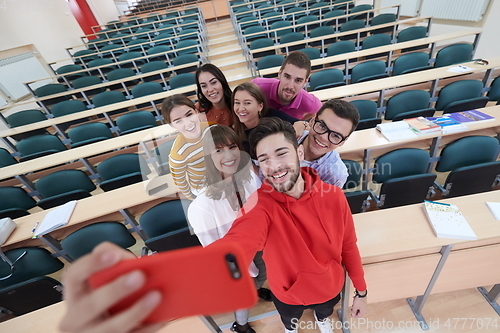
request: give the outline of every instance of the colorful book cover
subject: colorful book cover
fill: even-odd
[[[440,126],[427,119],[423,117],[418,117],[414,118],[406,119],[404,121],[408,123],[414,130],[420,133],[431,133],[436,132],[441,130]]]
[[[468,110],[470,111],[465,111],[452,113],[445,115],[448,117],[457,121],[461,123],[471,123],[484,122],[491,121],[495,120],[495,118],[482,112],[475,110]]]
[[[467,126],[451,118],[444,116],[442,117],[429,117],[425,118],[440,126],[442,130],[442,133],[449,133],[461,131],[467,129]]]

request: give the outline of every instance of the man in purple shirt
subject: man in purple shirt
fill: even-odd
[[[311,62],[305,53],[298,51],[290,53],[285,59],[278,73],[278,79],[268,78],[255,78],[252,82],[256,83],[262,89],[266,96],[270,107],[280,110],[297,119],[309,119],[321,108],[322,104],[318,98],[303,89],[308,82],[311,70]]]

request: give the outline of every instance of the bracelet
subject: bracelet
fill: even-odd
[[[367,291],[366,289],[364,295],[361,295],[358,290],[355,290],[354,293],[355,294],[354,297],[363,298],[365,298],[367,295]]]

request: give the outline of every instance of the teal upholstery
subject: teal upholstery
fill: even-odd
[[[79,126],[73,128],[68,131],[68,135],[72,142],[70,147],[74,148],[111,138],[114,138],[110,130],[106,124],[97,122],[93,123],[83,124]]]
[[[97,170],[101,179],[103,180],[99,185],[103,191],[109,191],[117,188],[143,181],[143,170],[145,175],[149,169],[145,168],[141,169],[141,165],[146,162],[137,154],[126,153],[111,157],[105,160],[98,165],[97,166]]]
[[[91,252],[95,247],[104,242],[110,242],[125,249],[133,246],[136,242],[135,238],[128,231],[124,224],[117,222],[101,222],[88,225],[72,233],[62,240],[61,245],[62,249],[73,259],[75,260]]]
[[[414,52],[402,55],[394,61],[392,75],[399,75],[431,68],[429,65],[429,57],[428,53],[422,52]]]
[[[0,187],[0,219],[5,217],[9,217],[13,219],[30,214],[29,213],[28,210],[36,206],[35,200],[30,196],[20,187]]]
[[[468,43],[457,43],[444,47],[443,49],[439,50],[436,56],[435,67],[442,67],[465,62],[470,61],[474,52],[473,45]]]
[[[375,160],[374,168],[373,181],[375,183],[384,183],[390,179],[415,175],[423,174],[426,172],[430,159],[429,152],[423,150],[411,148],[403,148],[394,150],[379,157]]]
[[[332,68],[328,68],[317,72],[313,73],[310,78],[310,87],[311,91],[315,91],[323,89],[331,88],[336,86],[345,85],[344,78],[344,73],[340,69]]]

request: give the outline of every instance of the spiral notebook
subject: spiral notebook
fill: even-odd
[[[34,233],[34,237],[42,236],[51,232],[59,228],[68,224],[77,202],[76,200],[73,200],[48,212]]]

